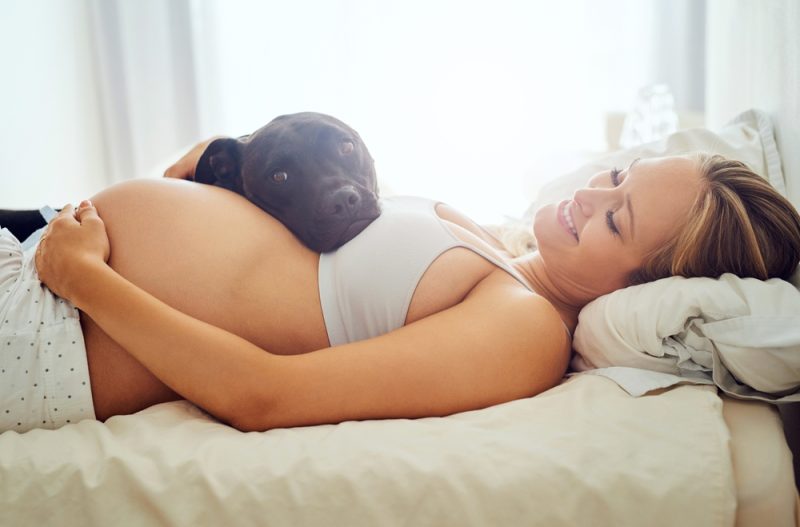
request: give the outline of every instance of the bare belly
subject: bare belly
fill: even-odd
[[[180,311],[236,334],[275,354],[298,354],[329,347],[318,291],[318,254],[303,246],[282,224],[241,197],[226,190],[179,180],[136,180],[115,185],[91,198],[105,223],[111,244],[110,266],[133,283]],[[103,420],[113,415],[131,413],[158,403],[180,398],[102,331],[87,315],[81,318],[86,345],[96,417]],[[412,297],[406,324],[456,304],[496,267],[467,249],[451,249],[437,259],[426,272]]]

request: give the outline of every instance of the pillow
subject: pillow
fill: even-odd
[[[724,392],[734,397],[780,403],[800,401],[800,291],[788,282],[778,279],[764,281],[725,274],[718,279],[671,277],[619,290],[592,301],[581,311],[573,342],[576,354],[572,361],[573,371],[588,371],[610,378],[633,395],[641,395],[655,389],[685,382],[716,385]]]
[[[557,202],[570,197],[576,189],[583,187],[590,178],[598,172],[615,167],[622,168],[627,167],[635,158],[669,156],[698,151],[720,154],[746,163],[752,170],[766,178],[782,195],[786,196],[785,184],[780,159],[775,140],[772,122],[767,114],[761,110],[751,109],[737,116],[718,132],[700,128],[679,131],[661,140],[610,153],[552,181],[542,188],[534,201],[524,214],[524,221],[532,219],[535,212],[544,205]]]
[[[778,402],[800,400],[800,328],[800,271],[791,279],[795,286],[780,280],[760,281],[727,274],[718,279],[673,277],[616,291],[590,303],[581,312],[573,344],[577,354],[572,363],[573,370],[590,371],[610,378],[634,395],[682,382],[713,383],[732,396]],[[767,179],[783,196],[787,194],[771,120],[765,112],[753,109],[738,115],[718,132],[702,129],[682,130],[658,141],[610,153],[555,180],[543,187],[522,218],[527,224],[541,206],[568,198],[598,172],[614,167],[622,168],[638,157],[659,157],[701,151],[716,153],[745,162],[750,168]],[[743,335],[759,336],[743,340]]]

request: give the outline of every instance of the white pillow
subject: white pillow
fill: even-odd
[[[772,122],[768,115],[763,111],[752,109],[737,116],[718,132],[700,128],[679,131],[661,140],[608,154],[552,181],[541,189],[536,199],[523,216],[526,221],[532,218],[536,210],[549,203],[555,203],[572,196],[575,190],[585,185],[591,177],[597,173],[614,167],[621,168],[627,167],[634,159],[639,158],[670,156],[699,151],[718,154],[744,162],[753,170],[767,179],[782,195],[786,196],[785,184],[780,159],[775,140]]]
[[[740,397],[783,402],[800,398],[800,357],[794,362],[794,356],[800,352],[800,317],[796,312],[766,311],[764,306],[777,306],[763,299],[777,298],[776,290],[796,308],[800,309],[800,291],[781,281],[762,282],[727,274],[718,280],[707,278],[682,279],[673,277],[613,292],[587,305],[581,313],[573,345],[578,354],[572,362],[573,369],[606,375],[634,395],[680,382],[715,383],[728,393]],[[683,130],[659,141],[607,154],[546,185],[524,215],[527,222],[541,206],[568,198],[598,172],[614,167],[623,168],[636,158],[659,157],[699,151],[719,154],[744,162],[753,170],[767,179],[782,195],[786,195],[785,184],[771,120],[765,112],[753,109],[738,115],[718,132],[702,129]],[[774,338],[760,346],[745,346],[744,357],[769,362],[766,372],[782,372],[783,378],[758,370],[746,371],[748,361],[735,363],[734,353],[720,354],[715,347],[724,347],[742,328],[758,326],[760,320],[772,330]],[[692,338],[703,322],[734,320],[717,325],[695,343]],[[655,299],[668,297],[673,302],[669,309],[653,310]],[[796,287],[800,282],[799,271],[792,280]],[[736,299],[736,308],[732,301],[720,303],[721,298]],[[776,342],[781,342],[780,351],[772,352]],[[732,308],[727,313],[723,304]]]
[[[800,292],[789,283],[780,279],[760,280],[725,274],[718,279],[671,277],[619,290],[594,300],[581,311],[573,342],[577,354],[572,361],[573,371],[588,371],[609,377],[633,395],[641,395],[651,390],[683,382],[714,384],[733,397],[783,403],[800,401]],[[632,375],[631,368],[639,371]]]

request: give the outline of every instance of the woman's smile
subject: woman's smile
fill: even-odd
[[[570,200],[563,200],[557,208],[557,214],[559,222],[569,233],[573,237],[579,242],[579,239],[569,205],[573,202]]]

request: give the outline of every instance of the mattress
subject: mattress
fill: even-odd
[[[762,525],[767,513],[773,525],[793,525],[795,496],[786,447],[772,408],[760,404],[723,401],[710,386],[681,386],[634,399],[607,378],[579,375],[536,397],[440,418],[374,420],[273,430],[263,433],[242,433],[221,424],[186,401],[158,405],[131,416],[116,416],[105,422],[85,421],[59,429],[0,434],[0,524],[5,525],[438,525],[478,526],[493,525],[682,525]]]

